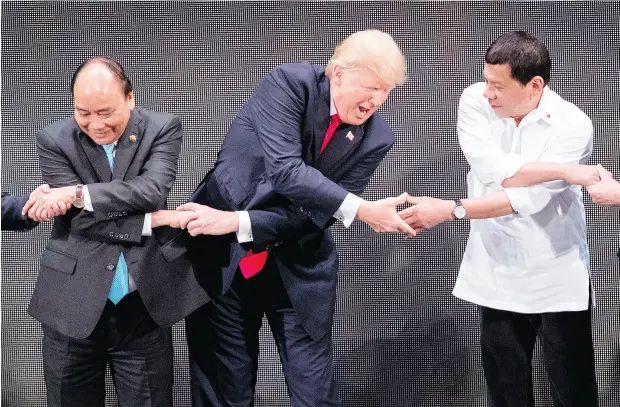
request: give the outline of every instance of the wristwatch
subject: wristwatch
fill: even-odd
[[[76,187],[75,192],[75,198],[72,204],[75,207],[79,208],[83,208],[85,204],[83,194],[83,185],[79,183]]]
[[[453,216],[457,219],[461,219],[465,218],[466,214],[466,210],[463,205],[461,201],[462,200],[456,199],[455,202],[455,206],[452,212]]]

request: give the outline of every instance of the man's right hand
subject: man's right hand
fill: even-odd
[[[416,231],[409,226],[398,214],[395,206],[407,203],[408,194],[404,193],[397,197],[391,197],[376,201],[369,201],[363,200],[357,213],[357,218],[369,225],[375,232],[399,232],[411,236],[416,235]]]
[[[151,216],[151,227],[154,228],[162,226],[169,226],[173,228],[179,228],[183,229],[186,228],[187,224],[193,220],[197,219],[200,216],[194,212],[188,211],[183,212],[174,210],[158,210],[160,211],[153,212]]]
[[[564,171],[564,180],[572,184],[576,185],[589,186],[599,182],[601,178],[596,165],[586,165],[570,164],[572,165],[567,165]]]

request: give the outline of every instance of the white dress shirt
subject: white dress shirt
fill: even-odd
[[[491,219],[471,219],[471,230],[453,294],[461,299],[491,308],[522,313],[539,313],[584,310],[588,308],[590,286],[587,235],[581,187],[562,181],[554,181],[530,187],[504,188],[500,185],[504,179],[511,177],[526,163],[533,162],[585,164],[591,153],[593,130],[590,119],[576,106],[564,100],[556,93],[545,87],[539,106],[528,114],[517,127],[515,120],[497,117],[484,95],[485,83],[477,83],[465,89],[460,99],[458,115],[458,131],[459,143],[471,168],[467,176],[469,198],[485,196],[501,190],[507,194],[515,214]]]
[[[347,228],[351,225],[363,200],[359,197],[349,192],[338,209],[332,216],[337,219],[343,222],[343,225]],[[237,238],[239,243],[244,243],[253,241],[250,217],[247,211],[237,211],[239,222],[239,230],[237,233]],[[330,98],[330,116],[331,116],[337,113],[333,100]]]

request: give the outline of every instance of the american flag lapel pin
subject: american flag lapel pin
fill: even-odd
[[[354,136],[351,131],[349,131],[346,136],[346,137],[349,141],[353,141],[354,137]]]

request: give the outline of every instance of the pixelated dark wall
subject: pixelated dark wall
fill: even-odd
[[[595,124],[595,145],[591,163],[601,163],[619,177],[620,6],[618,2],[349,2],[2,2],[2,191],[24,195],[41,183],[33,135],[45,125],[73,114],[69,88],[71,72],[87,57],[105,55],[121,60],[133,81],[139,106],[180,115],[185,131],[178,178],[169,201],[171,208],[186,201],[195,186],[212,166],[228,125],[260,79],[275,65],[303,60],[325,65],[337,43],[354,31],[374,27],[391,33],[407,56],[409,80],[393,92],[381,111],[396,134],[396,143],[371,180],[364,197],[377,199],[407,191],[411,194],[453,198],[465,196],[467,165],[456,140],[457,101],[464,87],[481,80],[484,50],[497,36],[513,28],[531,31],[546,43],[554,59],[551,88],[586,112]],[[479,334],[476,307],[451,296],[469,228],[467,222],[451,222],[408,241],[398,236],[378,235],[359,222],[348,229],[333,227],[341,259],[334,339],[338,388],[346,406],[460,406],[486,406],[486,394],[478,346]],[[47,222],[28,232],[2,232],[2,404],[8,406],[45,406],[40,325],[25,312],[38,273],[38,262],[52,227]],[[601,407],[620,406],[620,275],[618,261],[618,210],[598,207],[585,197],[594,285],[598,297],[593,324]],[[256,404],[263,407],[290,405],[277,353],[267,327],[263,325]],[[175,406],[190,405],[188,359],[182,323],[174,327],[175,355]],[[537,347],[534,376],[538,406],[551,406],[550,391]],[[115,405],[114,389],[108,375],[108,404]]]

